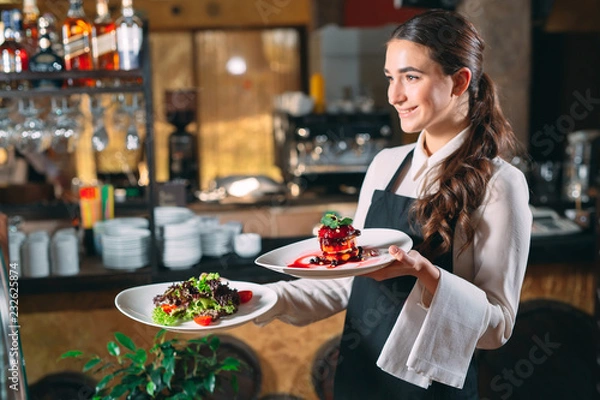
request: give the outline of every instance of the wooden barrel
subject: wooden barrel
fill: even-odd
[[[591,316],[565,303],[547,300],[536,300],[523,303],[520,307],[512,337],[504,346],[496,350],[478,352],[480,399],[485,400],[507,399],[516,400],[525,400],[536,399],[553,400],[578,399],[576,400],[598,399],[596,388],[596,364],[595,353],[596,329]]]

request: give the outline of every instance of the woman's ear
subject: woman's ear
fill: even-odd
[[[471,70],[466,67],[463,67],[453,74],[452,78],[453,80],[453,87],[452,94],[456,96],[462,95],[469,87],[472,76]]]

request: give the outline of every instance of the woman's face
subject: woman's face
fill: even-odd
[[[425,130],[434,135],[437,131],[444,132],[452,125],[452,120],[456,113],[458,103],[456,96],[452,96],[453,88],[453,77],[443,73],[441,66],[430,58],[428,48],[422,45],[405,40],[393,40],[388,43],[384,71],[389,82],[388,93],[388,101],[396,110],[400,118],[402,130],[406,132],[418,132]]]

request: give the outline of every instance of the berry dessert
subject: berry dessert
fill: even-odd
[[[326,213],[321,220],[322,225],[318,232],[318,238],[322,256],[311,259],[311,263],[315,264],[336,266],[351,261],[358,261],[362,260],[362,248],[356,245],[356,238],[361,234],[360,230],[356,229],[352,226],[352,218],[343,218],[336,213]]]

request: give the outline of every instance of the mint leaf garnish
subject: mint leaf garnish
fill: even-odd
[[[332,229],[336,229],[342,226],[350,225],[354,221],[348,217],[342,218],[338,213],[332,212],[326,212],[320,221],[323,225]]]

